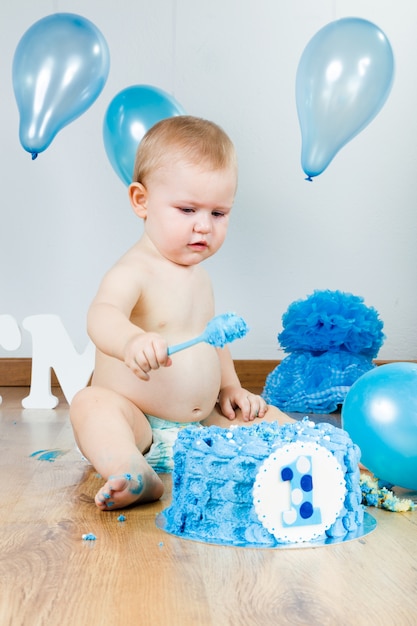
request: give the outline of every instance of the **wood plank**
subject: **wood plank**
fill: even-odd
[[[0,358],[0,386],[5,387],[11,387],[15,386],[20,387],[29,387],[31,382],[32,358]],[[52,368],[51,373],[51,385],[55,387],[60,385]]]
[[[243,387],[255,393],[262,393],[266,378],[269,373],[273,371],[280,361],[264,360],[235,360],[234,362],[236,371]]]
[[[417,545],[417,513],[392,513],[375,509],[369,510],[379,523],[377,529],[366,537],[348,543],[314,549],[283,549],[277,550],[224,547],[183,540],[165,533],[155,525],[155,516],[170,503],[171,477],[162,474],[166,490],[161,501],[125,510],[126,522],[118,522],[119,511],[100,512],[93,503],[93,497],[101,482],[95,471],[81,459],[76,451],[68,418],[68,407],[61,396],[58,408],[51,410],[24,410],[19,402],[29,389],[0,389],[4,401],[0,408],[0,469],[2,480],[2,504],[0,511],[0,624],[34,626],[72,626],[76,624],[92,626],[126,626],[139,624],[157,626],[234,626],[308,624],[312,625],[335,624],[366,626],[371,622],[378,624],[415,624],[415,604]],[[33,452],[52,448],[64,452],[53,462],[41,461]],[[94,542],[83,541],[81,536],[90,531],[98,537]]]
[[[7,387],[30,387],[31,375],[32,362],[31,358],[0,358],[0,386]],[[235,360],[236,369],[243,386],[249,389],[254,388],[258,390],[263,388],[267,374],[275,368],[279,361],[267,360]],[[59,382],[56,377],[55,373],[52,369],[51,374],[51,386],[55,387],[59,386]]]
[[[236,360],[234,361],[237,372],[243,386],[255,393],[261,393],[264,386],[267,375],[280,363],[280,360],[271,360],[254,359],[250,360]],[[0,358],[0,386],[9,387],[30,387],[32,362],[31,358]],[[59,382],[52,368],[51,373],[51,387],[59,387]],[[387,363],[396,362],[391,360],[377,360],[374,361],[376,365],[382,365]],[[412,360],[407,362],[417,362]]]

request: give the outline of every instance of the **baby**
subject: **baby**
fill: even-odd
[[[163,484],[157,472],[172,470],[172,445],[180,428],[192,424],[229,426],[231,422],[247,425],[255,419],[290,421],[287,416],[274,407],[268,407],[262,398],[241,388],[228,347],[217,348],[201,343],[171,356],[167,354],[168,347],[199,335],[214,315],[213,293],[209,276],[201,264],[218,251],[225,239],[237,185],[237,162],[233,144],[223,130],[211,122],[190,116],[178,116],[161,121],[150,129],[139,145],[129,195],[131,206],[145,226],[139,241],[106,273],[88,313],[88,332],[96,346],[96,363],[91,385],[80,391],[73,399],[70,412],[75,438],[82,453],[105,479],[105,483],[95,496],[95,503],[101,510],[108,510],[157,499],[163,494]]]

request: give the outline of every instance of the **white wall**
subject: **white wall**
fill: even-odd
[[[387,337],[379,358],[407,360],[417,358],[416,234],[417,218],[417,72],[417,5],[414,0],[316,0],[120,0],[4,0],[0,6],[0,129],[1,215],[0,238],[0,312],[14,315],[19,325],[26,316],[41,313],[59,314],[80,352],[86,344],[85,319],[87,307],[105,270],[141,235],[142,227],[129,208],[126,189],[107,160],[102,139],[102,123],[106,108],[118,91],[133,84],[153,84],[173,94],[189,113],[212,119],[224,127],[236,144],[240,163],[240,183],[227,242],[217,256],[207,262],[215,288],[218,313],[233,310],[244,316],[252,330],[246,338],[231,345],[234,358],[271,359],[282,358],[275,335],[281,330],[281,317],[290,303],[318,289],[338,289],[360,295],[380,312]],[[344,16],[362,17],[374,22],[385,32],[394,50],[396,65],[395,83],[387,103],[371,125],[342,149],[327,169],[311,183],[305,182],[300,163],[301,141],[295,102],[295,76],[301,53],[312,36],[327,23]],[[18,113],[12,87],[11,72],[13,56],[20,38],[34,22],[50,13],[69,11],[90,19],[105,35],[111,54],[110,76],[101,95],[85,114],[58,133],[49,147],[33,162],[18,139]],[[0,356],[31,356],[30,337],[23,330],[24,340],[19,352],[0,351]]]

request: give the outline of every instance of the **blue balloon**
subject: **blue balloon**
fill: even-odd
[[[296,103],[302,138],[301,164],[304,171],[309,179],[322,173],[342,147],[366,127],[378,113],[387,99],[392,86],[394,75],[394,59],[391,46],[386,36],[375,24],[360,18],[345,18],[330,23],[316,33],[303,51],[296,74]]]
[[[345,399],[342,409],[342,426],[350,435],[353,441],[361,448],[362,454],[361,461],[377,477],[392,484],[409,489],[417,490],[417,364],[409,362],[397,362],[379,366],[361,376],[350,389]]]
[[[132,181],[135,157],[138,146],[143,137],[149,129],[159,121],[167,118],[185,114],[183,107],[172,96],[160,89],[149,85],[136,85],[124,89],[113,98],[105,114],[103,126],[103,136],[106,153],[112,166],[116,173],[125,184],[129,185]]]
[[[92,22],[78,15],[67,13],[57,13],[39,20],[28,29],[21,39],[14,54],[12,72],[14,92],[20,115],[19,137],[23,148],[32,154],[32,159],[47,148],[60,130],[87,110],[96,99],[105,85],[109,71],[110,61],[108,46],[102,34]]]

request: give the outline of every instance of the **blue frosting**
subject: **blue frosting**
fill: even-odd
[[[217,347],[222,347],[227,343],[231,342],[246,335],[249,329],[244,319],[233,313],[226,313],[215,317],[208,323],[204,333],[206,341],[210,344]]]
[[[277,539],[260,523],[254,507],[252,491],[258,468],[273,451],[289,443],[301,441],[317,443],[332,452],[344,472],[346,487],[344,505],[336,521],[326,532],[327,537],[341,537],[358,528],[363,522],[363,512],[358,465],[360,454],[359,448],[351,440],[347,432],[327,423],[316,424],[306,418],[302,421],[280,426],[276,423],[261,422],[249,427],[233,427],[226,429],[214,426],[206,428],[184,428],[179,432],[174,448],[174,461],[172,503],[163,513],[165,530],[178,536],[213,543],[232,545],[270,547],[278,545]]]

